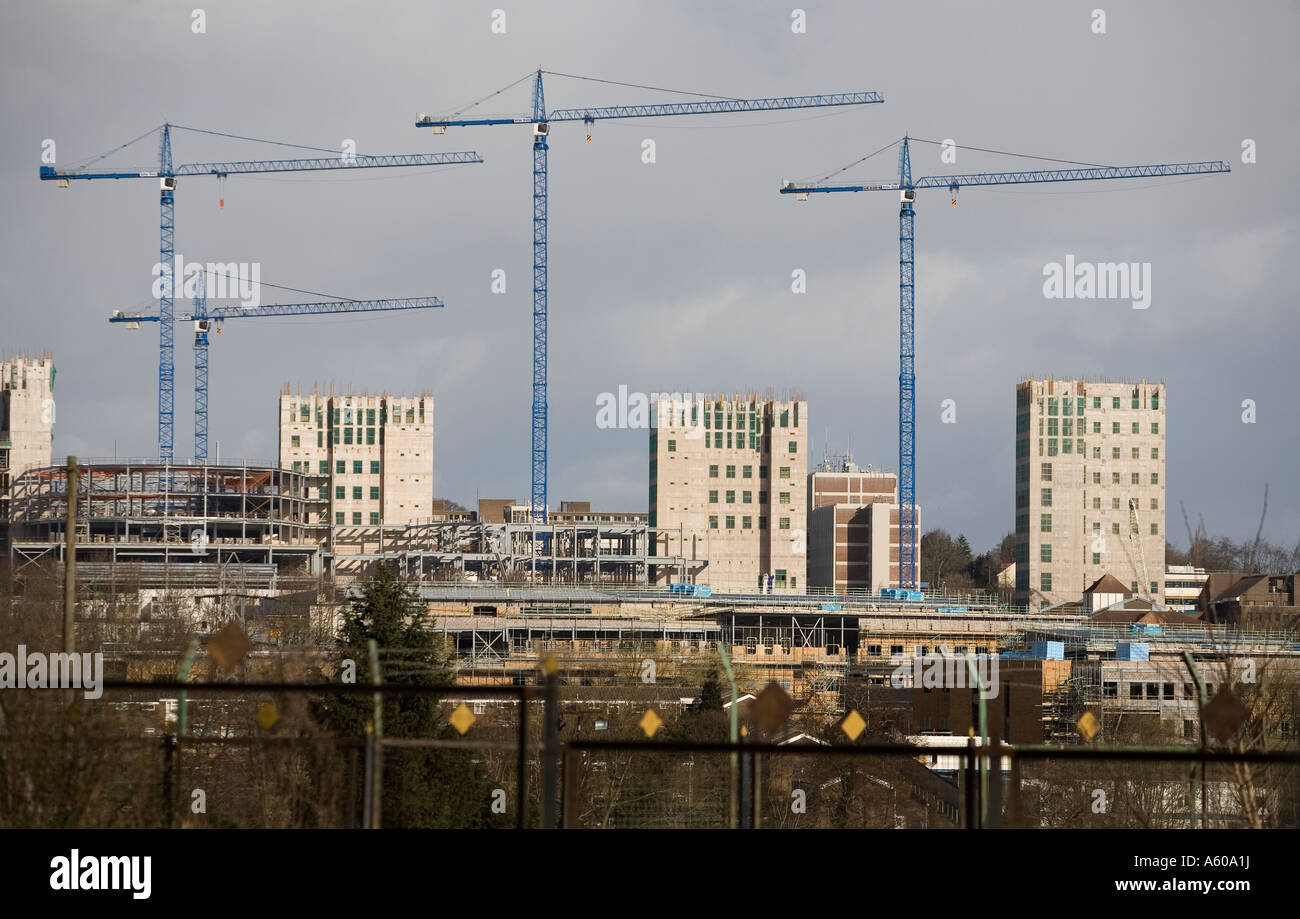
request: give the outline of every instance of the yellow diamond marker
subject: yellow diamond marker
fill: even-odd
[[[233,670],[244,658],[253,646],[237,623],[232,619],[205,647],[208,652],[222,669]]]
[[[851,710],[844,720],[841,723],[840,728],[847,735],[850,740],[856,740],[866,728],[866,722],[856,710]]]
[[[1210,733],[1222,743],[1227,743],[1249,717],[1250,711],[1229,687],[1224,687],[1201,711],[1202,721]]]
[[[1086,741],[1090,742],[1100,729],[1100,726],[1095,716],[1090,712],[1085,712],[1077,723],[1077,729]]]
[[[558,670],[558,662],[554,654],[547,653],[542,658],[541,663],[541,667],[544,673],[548,675],[553,674]]]
[[[264,729],[269,730],[280,720],[280,716],[274,704],[268,702],[261,705],[258,710],[256,716],[256,720]]]
[[[453,713],[449,720],[453,727],[457,730],[459,734],[464,735],[474,723],[476,719],[474,715],[466,705],[462,702]]]
[[[651,707],[640,720],[639,725],[648,738],[652,738],[658,730],[662,727],[663,723],[661,719]]]
[[[770,734],[776,732],[787,721],[794,709],[794,702],[781,686],[774,682],[770,682],[756,699],[753,707],[760,730]]]

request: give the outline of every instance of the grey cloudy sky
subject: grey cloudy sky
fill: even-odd
[[[350,297],[442,296],[446,310],[398,315],[228,322],[212,349],[211,435],[226,458],[276,455],[276,395],[283,382],[436,393],[435,491],[469,505],[477,495],[527,499],[531,368],[531,135],[527,126],[416,131],[414,114],[452,110],[537,69],[730,96],[878,90],[886,104],[814,111],[597,123],[589,144],[581,124],[557,124],[551,133],[551,499],[588,498],[609,509],[646,507],[646,432],[597,430],[594,401],[602,390],[725,391],[799,388],[809,399],[814,457],[849,442],[859,462],[897,466],[897,197],[889,193],[826,196],[801,204],[776,192],[782,178],[816,178],[904,135],[1110,165],[1225,159],[1231,175],[991,189],[921,193],[917,214],[918,496],[928,524],[966,533],[982,549],[1014,527],[1014,383],[1028,374],[1167,380],[1169,533],[1186,543],[1177,502],[1234,538],[1254,535],[1264,483],[1271,485],[1267,537],[1290,544],[1300,531],[1295,295],[1284,254],[1297,248],[1295,3],[801,3],[808,33],[791,33],[792,2],[141,2],[5,4],[0,40],[3,100],[0,352],[53,350],[59,370],[55,455],[155,454],[157,331],[129,332],[104,321],[112,308],[148,309],[157,244],[157,187],[146,181],[76,183],[67,191],[36,180],[42,140],[52,138],[64,167],[125,142],[164,121],[333,149],[353,137],[361,153],[479,150],[486,166],[183,180],[177,195],[177,250],[192,260],[261,262],[263,281]],[[1123,301],[1045,300],[1042,267],[1070,253],[1079,260],[1151,262],[1154,297],[1144,312]],[[548,77],[550,108],[673,99],[661,93]],[[175,139],[176,163],[295,155],[281,149],[182,132]],[[190,330],[177,327],[177,457],[192,452]],[[961,151],[955,170],[930,146],[915,148],[914,174],[1034,167],[1033,162]],[[897,170],[892,149],[843,177],[888,180]],[[482,112],[525,112],[527,82],[478,108]],[[152,138],[103,163],[156,164]],[[506,269],[508,293],[489,293],[492,269]],[[191,33],[191,8],[207,11],[207,34]],[[955,398],[958,423],[940,424],[940,403]],[[1241,164],[1242,139],[1258,142],[1258,163]],[[807,271],[807,294],[790,293],[792,269]],[[507,34],[491,34],[492,9],[505,9]],[[657,163],[641,163],[642,139],[657,141]],[[1258,423],[1242,424],[1242,400],[1257,401]],[[1106,10],[1106,35],[1093,35],[1091,11]],[[295,302],[312,297],[272,290],[263,300]]]

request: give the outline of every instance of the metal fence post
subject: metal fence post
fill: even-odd
[[[562,799],[563,829],[578,829],[578,786],[577,751],[566,749],[563,760],[562,775]]]
[[[1206,684],[1196,665],[1190,650],[1183,650],[1182,658],[1198,689],[1200,708],[1204,709],[1208,703],[1208,692]],[[1202,759],[1199,764],[1201,783],[1201,812],[1200,819],[1201,829],[1206,829],[1208,812],[1207,797],[1208,786],[1206,761]],[[1200,730],[1200,744],[1202,752],[1208,751],[1208,742],[1207,731],[1203,716],[1198,711],[1198,719]]]
[[[372,682],[377,691],[373,695],[374,705],[372,742],[373,746],[370,790],[371,800],[369,829],[378,829],[382,827],[383,779],[383,694],[378,689],[381,684],[381,675],[376,641],[370,638],[368,645],[371,666]]]
[[[528,712],[532,694],[528,687],[522,687],[519,700],[519,732],[517,756],[517,803],[516,828],[521,830],[526,828],[526,817],[528,778]]]
[[[1003,800],[1002,741],[998,740],[995,744],[991,744],[993,752],[988,783],[987,812],[986,825],[995,829],[1001,828],[1003,824],[1002,816]]]
[[[965,828],[970,829],[978,828],[978,794],[979,782],[976,758],[976,742],[974,736],[969,736],[965,759],[963,764],[964,784],[964,790]]]
[[[731,703],[729,707],[729,740],[734,745],[739,743],[738,724],[738,691],[728,652],[724,644],[720,642],[716,645],[731,689]],[[733,751],[730,755],[730,791],[729,828],[735,829],[739,826],[740,790],[740,781],[737,754]]]
[[[162,787],[164,818],[168,829],[175,827],[175,786],[174,775],[176,739],[174,734],[168,734],[163,739],[163,778]]]
[[[1023,828],[1024,822],[1022,791],[1022,780],[1020,760],[1016,754],[1014,748],[1009,748],[1011,764],[1010,777],[1010,796],[1008,804],[1008,817],[1011,828]]]
[[[544,829],[554,829],[557,825],[556,805],[557,801],[557,787],[556,764],[558,753],[558,732],[557,687],[558,681],[555,671],[551,670],[545,677],[543,761],[542,766],[542,786],[543,798],[542,819]]]
[[[75,649],[76,556],[77,503],[79,483],[79,472],[76,456],[68,456],[65,479],[67,491],[67,513],[65,525],[64,590],[63,629],[63,649],[65,653],[72,653]]]

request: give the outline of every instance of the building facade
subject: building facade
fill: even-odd
[[[1135,594],[1161,598],[1165,583],[1166,396],[1164,383],[1031,379],[1018,384],[1016,392],[1016,599],[1036,607],[1079,601],[1088,586],[1109,572]]]
[[[330,477],[320,496],[330,502],[320,522],[338,526],[399,525],[431,517],[433,505],[433,395],[427,392],[417,396],[302,393],[291,394],[287,386],[279,397],[279,457],[282,468]]]
[[[1184,612],[1193,613],[1197,611],[1198,601],[1209,576],[1205,569],[1189,565],[1167,565],[1164,598],[1166,606],[1170,609]]]
[[[655,554],[685,557],[688,577],[719,591],[751,592],[762,589],[803,591],[806,586],[807,499],[806,494],[808,402],[798,397],[783,401],[750,394],[660,400],[653,409],[649,443],[649,525],[664,530],[678,530],[677,535],[662,532],[656,539]]]
[[[47,351],[40,360],[21,356],[0,362],[0,551],[8,548],[8,526],[13,483],[28,469],[50,465],[52,461],[52,442],[55,413],[52,391],[56,372],[51,355]]]
[[[862,592],[878,594],[881,588],[899,585],[899,508],[897,504],[877,502],[866,504],[829,504],[814,508],[809,515],[808,538],[808,582],[810,587],[827,589],[839,594]],[[918,533],[921,520],[921,510],[917,507]],[[917,565],[920,558],[918,546]]]
[[[809,509],[829,504],[842,504],[897,503],[897,475],[889,472],[859,469],[850,459],[823,460],[819,469],[810,473],[807,479],[807,497]]]
[[[808,582],[810,587],[826,589],[839,594],[862,591],[876,593],[883,588],[899,584],[899,509],[897,503],[897,475],[888,472],[860,470],[848,458],[837,462],[823,461],[822,468],[809,474],[807,479],[808,523]]]
[[[547,510],[547,522],[559,526],[585,524],[633,524],[646,525],[648,518],[647,512],[606,511],[592,510],[590,501],[562,500],[558,510]],[[532,520],[531,506],[517,503],[508,503],[503,511],[507,522],[519,524],[525,524]],[[480,507],[485,502],[480,501]]]

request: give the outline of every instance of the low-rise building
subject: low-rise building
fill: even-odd
[[[1171,609],[1186,612],[1196,612],[1199,598],[1209,576],[1205,569],[1189,565],[1167,565],[1165,583],[1165,604]]]
[[[1258,628],[1294,628],[1300,609],[1297,605],[1295,574],[1270,575],[1262,574],[1215,573],[1207,578],[1197,605],[1209,621]]]
[[[878,594],[881,588],[899,585],[899,508],[897,504],[878,502],[865,504],[830,504],[814,508],[809,515],[808,562],[809,587],[827,589],[838,595],[859,592]],[[922,517],[919,506],[917,511],[918,533]]]
[[[900,510],[897,501],[897,475],[887,472],[859,469],[850,457],[822,461],[821,468],[809,474],[807,483],[808,519],[808,583],[810,588],[824,589],[839,594],[854,592],[878,593],[881,588],[899,585]],[[917,508],[917,532],[920,533],[920,508]],[[920,564],[918,544],[916,562]]]

